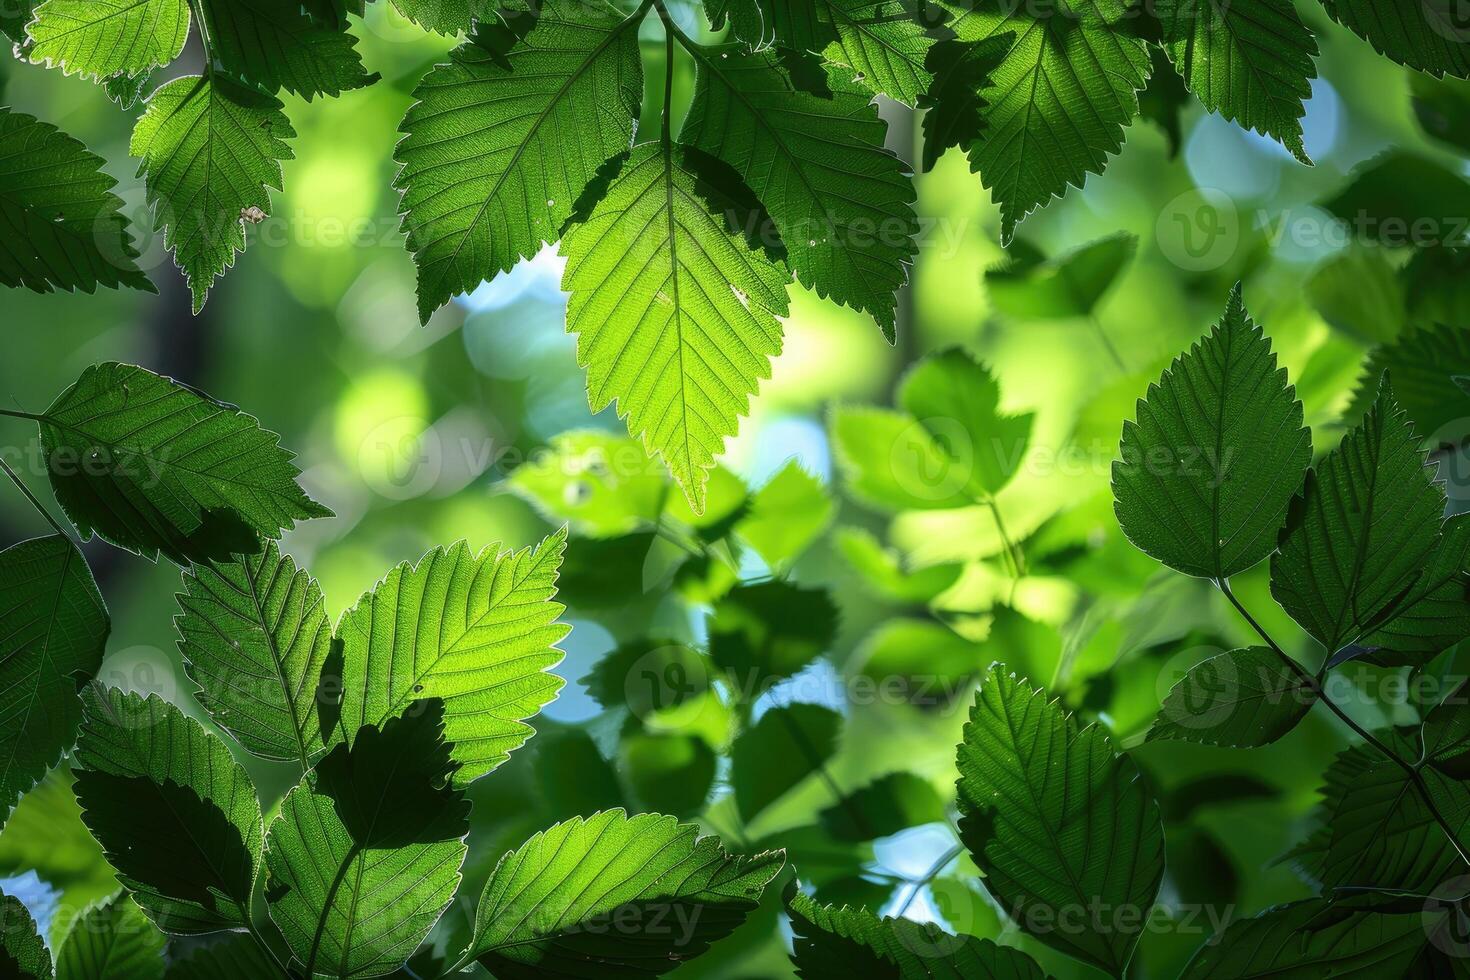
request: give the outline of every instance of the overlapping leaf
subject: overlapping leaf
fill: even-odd
[[[1375,648],[1373,659],[1378,663],[1399,665],[1408,664],[1420,665],[1470,635],[1470,514],[1453,516],[1444,523],[1440,540],[1428,563],[1408,592],[1394,606],[1392,618],[1361,640],[1364,647]]]
[[[1164,0],[1153,9],[1162,25],[1162,41],[1188,87],[1208,109],[1281,141],[1302,163],[1310,163],[1303,144],[1301,120],[1316,72],[1312,61],[1318,52],[1314,37],[1302,22],[1290,0],[1247,0],[1226,4],[1202,0]]]
[[[339,744],[286,797],[266,839],[267,908],[307,977],[355,978],[388,975],[409,959],[451,902],[459,883],[468,829],[469,802],[450,785],[454,767],[443,734],[443,703],[434,698],[418,705],[415,712],[358,730],[353,745]]]
[[[1045,974],[1030,957],[1018,950],[998,946],[990,940],[948,934],[933,924],[924,924],[901,918],[879,918],[865,909],[822,905],[802,893],[789,893],[786,905],[795,935],[791,959],[801,980],[848,980],[855,977],[873,980],[1042,980]]]
[[[320,20],[297,0],[199,0],[213,55],[232,75],[273,91],[281,88],[308,98],[320,94],[332,96],[371,83],[376,77],[365,72],[352,35],[341,26]]]
[[[728,856],[717,837],[699,837],[697,828],[658,814],[627,815],[618,809],[560,823],[537,835],[501,860],[482,893],[468,952],[496,976],[508,980],[530,980],[550,976],[615,978],[663,975],[737,928],[758,904],[764,888],[785,864],[781,851],[747,857]],[[611,921],[620,923],[614,931],[599,925]]]
[[[896,290],[905,283],[916,248],[915,193],[905,165],[884,147],[886,128],[868,92],[852,81],[848,69],[823,67],[769,50],[750,53],[696,47],[697,76],[695,97],[680,139],[724,161],[738,172],[772,218],[799,280],[823,296],[872,314],[891,341],[895,330]]]
[[[828,649],[836,635],[838,611],[826,589],[803,588],[781,580],[736,587],[716,602],[708,624],[710,657],[722,668],[730,672],[745,697],[756,698],[774,681],[797,673]]]
[[[1470,374],[1470,327],[1440,324],[1407,330],[1391,342],[1375,348],[1367,359],[1364,371],[1347,414],[1348,419],[1355,422],[1367,412],[1378,393],[1379,382],[1385,371],[1390,373],[1395,393],[1419,436],[1433,445],[1448,444],[1465,437],[1467,430],[1466,416],[1470,414],[1470,401],[1452,379],[1455,375]],[[1417,261],[1426,265],[1435,258],[1452,259],[1453,253],[1437,249]],[[1432,290],[1419,288],[1411,281],[1407,284],[1417,301],[1428,297]]]
[[[813,704],[793,704],[771,708],[737,738],[731,751],[731,782],[742,823],[748,823],[807,777],[822,769],[835,752],[842,727],[842,715],[829,708]]]
[[[1333,19],[1369,42],[1374,49],[1396,62],[1437,76],[1448,74],[1463,78],[1470,77],[1470,55],[1465,44],[1470,37],[1462,11],[1457,8],[1454,0],[1424,0],[1414,3],[1399,3],[1394,0],[1323,0],[1323,5]]]
[[[912,107],[933,82],[933,76],[926,64],[927,54],[936,41],[923,17],[936,9],[923,6],[919,0],[823,0],[814,4],[825,18],[834,37],[822,51],[827,61],[848,66],[857,73],[856,79],[867,88]]]
[[[498,6],[491,0],[392,0],[394,7],[407,18],[427,30],[451,36],[470,32],[475,22],[492,18]]]
[[[101,665],[111,621],[83,556],[69,540],[58,534],[22,542],[0,552],[0,816],[7,819],[19,796],[32,788],[73,743],[82,712],[78,686],[94,676]]]
[[[1385,378],[1372,409],[1310,473],[1300,493],[1293,499],[1271,570],[1271,593],[1293,618],[1332,653],[1380,625],[1418,579],[1439,544],[1445,493],[1426,464],[1408,417],[1398,405]]]
[[[1232,980],[1243,977],[1292,976],[1353,977],[1410,976],[1409,967],[1427,943],[1426,926],[1433,923],[1423,914],[1384,914],[1368,911],[1336,910],[1327,901],[1314,899],[1271,908],[1254,917],[1233,922],[1223,933],[1201,947],[1182,974],[1182,980]]]
[[[139,173],[145,177],[148,199],[155,209],[155,230],[165,231],[165,245],[170,248],[192,291],[196,313],[201,309],[213,280],[233,264],[235,253],[245,249],[244,221],[250,208],[270,212],[269,187],[282,187],[281,161],[293,158],[286,140],[296,136],[277,99],[215,73],[208,76],[182,76],[153,91],[133,133],[129,151],[142,160]]]
[[[1139,549],[1183,573],[1222,580],[1256,564],[1275,550],[1277,534],[1311,457],[1310,434],[1303,424],[1303,410],[1261,329],[1248,318],[1237,286],[1222,322],[1169,367],[1138,404],[1136,421],[1124,422],[1120,460],[1113,463],[1112,479],[1116,515],[1125,534]]]
[[[0,974],[14,977],[18,980],[50,980],[52,973],[52,959],[48,948],[39,935],[34,920],[26,906],[17,897],[0,894]]]
[[[448,63],[434,67],[415,90],[416,103],[405,117],[395,159],[402,165],[395,185],[402,190],[403,229],[419,270],[419,312],[423,320],[452,297],[505,270],[560,236],[580,197],[606,162],[628,150],[643,90],[636,24],[602,3],[548,3],[533,24],[529,15],[514,15],[508,24],[481,23],[470,40],[453,51]]]
[[[109,362],[89,367],[38,419],[53,488],[68,516],[86,537],[95,532],[112,543],[152,559],[160,553],[181,564],[194,560],[227,559],[231,553],[256,553],[262,538],[274,538],[297,521],[332,514],[306,496],[296,481],[299,472],[273,432],[261,428],[254,418],[180,383],[135,366]]]
[[[1248,747],[1270,744],[1290,731],[1312,707],[1317,695],[1300,670],[1291,669],[1274,651],[1263,647],[1249,647],[1221,654],[1191,668],[1170,692],[1148,734],[1150,740],[1176,739],[1214,745]]]
[[[121,211],[122,201],[112,191],[115,181],[100,170],[103,160],[86,150],[80,142],[30,115],[0,106],[0,224],[6,232],[0,239],[0,284],[45,292],[57,289],[93,292],[99,284],[113,289],[122,286],[155,291],[135,262],[139,254]]]
[[[61,945],[56,962],[56,980],[161,980],[164,976],[164,937],[152,923],[147,920],[126,893],[118,893],[87,909],[73,923]]]
[[[190,10],[186,0],[46,0],[35,8],[35,19],[26,27],[31,43],[29,53],[31,63],[56,65],[68,74],[75,73],[100,81],[119,75],[136,76],[173,61],[183,49],[190,25]]]
[[[726,437],[735,433],[761,380],[770,377],[770,360],[781,351],[781,318],[789,312],[785,289],[791,275],[760,243],[747,241],[736,216],[756,212],[758,205],[736,201],[740,180],[698,151],[665,143],[638,146],[584,223],[567,233],[562,250],[569,257],[563,286],[570,294],[567,329],[578,334],[578,361],[587,369],[589,399],[594,413],[616,401],[630,432],[664,460],[697,514],[704,511],[705,484]]]
[[[84,718],[74,758],[85,768],[76,775],[76,791],[87,827],[102,845],[109,861],[146,915],[165,932],[188,935],[242,927],[247,923],[262,841],[261,813],[250,779],[220,739],[155,695],[146,698],[94,685],[84,692]]]
[[[197,565],[183,576],[185,591],[177,596],[183,614],[176,618],[186,670],[201,687],[199,698],[206,710],[249,751],[273,760],[297,759],[305,770],[324,745],[316,687],[330,649],[332,632],[318,584],[272,541],[260,554],[239,557],[236,561]]]
[[[1069,185],[1081,186],[1087,173],[1101,173],[1109,155],[1121,149],[1124,128],[1138,111],[1137,91],[1145,87],[1152,64],[1144,41],[1119,25],[1130,14],[1122,0],[1072,0],[1035,9],[1026,5],[977,6],[946,0],[957,16],[948,26],[962,42],[978,42],[1009,35],[1010,49],[991,73],[982,94],[985,129],[981,140],[969,147],[970,163],[1001,206],[1002,241],[1010,241],[1017,223],[1035,208],[1064,193]]]
[[[566,543],[565,528],[533,548],[503,553],[492,545],[475,554],[464,541],[428,552],[416,565],[402,562],[343,616],[336,633],[342,645],[344,683],[340,723],[349,743],[360,726],[379,725],[411,709],[424,698],[444,701],[446,738],[453,744],[454,779],[461,786],[495,769],[534,732],[525,722],[554,697],[564,681],[548,671],[563,658],[556,646],[569,629],[556,621],[564,606],[554,601],[557,576]]]
[[[1126,910],[1131,922],[1144,923],[1157,893],[1165,864],[1159,810],[1130,759],[1116,753],[1108,736],[1094,725],[1083,729],[1059,705],[996,665],[984,678],[957,754],[961,838],[984,874],[987,889],[1024,929],[1039,921],[1055,922],[1059,910],[1105,907],[1114,911],[1110,918],[1074,930],[1033,929],[1038,940],[1117,976],[1122,976],[1142,930],[1127,927],[1117,910]]]

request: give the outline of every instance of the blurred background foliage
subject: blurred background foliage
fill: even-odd
[[[1086,971],[1018,934],[988,902],[952,831],[954,754],[975,674],[997,658],[1026,674],[1129,746],[1163,801],[1169,845],[1163,924],[1145,937],[1133,973],[1169,977],[1223,917],[1311,894],[1277,858],[1303,835],[1321,777],[1344,734],[1318,713],[1277,745],[1247,753],[1141,740],[1161,698],[1184,668],[1247,639],[1243,627],[1207,585],[1162,570],[1121,538],[1107,486],[1122,420],[1161,368],[1218,317],[1235,280],[1290,371],[1320,452],[1334,443],[1369,350],[1418,322],[1465,323],[1470,289],[1457,254],[1397,247],[1374,227],[1345,235],[1333,215],[1451,219],[1469,214],[1470,86],[1404,71],[1303,3],[1323,48],[1304,123],[1309,169],[1272,142],[1175,100],[1164,75],[1106,173],[1026,221],[1008,253],[998,248],[998,213],[958,152],[918,178],[921,248],[892,349],[869,319],[794,289],[783,351],[712,486],[709,511],[697,519],[610,412],[591,417],[564,316],[560,260],[551,249],[417,326],[413,267],[398,232],[390,148],[415,83],[448,46],[378,2],[355,27],[365,62],[382,84],[287,108],[299,136],[272,214],[198,318],[156,238],[143,257],[162,294],[5,295],[0,397],[37,412],[90,362],[136,361],[251,409],[299,455],[307,490],[339,515],[288,534],[284,546],[318,577],[335,618],[394,564],[456,539],[524,547],[565,521],[573,531],[563,581],[567,689],[543,714],[537,739],[476,787],[468,897],[507,847],[564,816],[616,805],[676,812],[724,835],[734,850],[779,846],[818,895],[1022,944],[1059,977]],[[891,484],[896,460],[920,453],[898,393],[903,375],[927,353],[957,345],[975,354],[998,378],[1004,413],[1032,415],[1029,454],[992,503],[930,499]],[[172,626],[178,569],[88,546],[114,624],[103,681],[164,696],[191,711]],[[0,837],[0,870],[43,912],[100,897],[114,887],[59,772],[27,797]],[[84,81],[9,62],[3,98],[75,135],[105,158],[138,230],[145,229],[143,190],[125,150],[131,118]],[[678,977],[786,977],[784,928],[774,896],[738,934],[677,972]],[[1275,635],[1306,640],[1270,602],[1262,566],[1235,586]],[[859,678],[937,677],[948,696],[917,707],[916,685],[864,697]],[[917,113],[884,102],[892,149],[917,159]],[[0,536],[8,543],[43,530],[13,492],[0,507]],[[294,773],[244,755],[271,813]],[[645,44],[650,113],[661,103],[663,45],[651,19]],[[456,906],[439,929],[452,948],[471,911]],[[693,72],[676,63],[676,103],[688,102]],[[27,426],[13,425],[3,444],[26,453]]]

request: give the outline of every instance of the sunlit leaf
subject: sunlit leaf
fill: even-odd
[[[330,647],[332,631],[317,583],[272,541],[261,554],[240,556],[236,561],[197,565],[183,575],[184,592],[176,596],[183,614],[175,618],[187,672],[201,685],[200,702],[219,724],[250,751],[269,759],[299,761],[305,770],[324,745],[316,689]]]
[[[769,852],[747,858],[728,856],[716,837],[699,837],[697,829],[667,816],[644,814],[630,817],[618,809],[560,823],[536,835],[501,861],[481,894],[468,953],[502,980],[535,980],[549,976],[644,977],[665,974],[733,931],[758,904],[763,890],[785,863],[782,852]]]
[[[161,980],[164,976],[164,936],[142,913],[127,893],[119,893],[86,910],[75,920],[61,945],[56,961],[56,980]]]
[[[381,725],[429,697],[444,701],[446,737],[452,745],[455,784],[464,785],[494,770],[534,733],[526,721],[554,698],[564,681],[548,671],[563,659],[557,646],[569,629],[556,620],[565,607],[555,601],[557,575],[566,543],[565,528],[530,549],[501,552],[496,544],[474,553],[464,541],[428,552],[417,564],[400,563],[341,618],[336,635],[343,645],[343,690],[340,725],[328,742],[354,741],[361,725]]]
[[[735,176],[697,150],[654,142],[636,147],[589,216],[565,236],[561,252],[569,257],[563,287],[570,295],[566,324],[578,337],[578,361],[587,369],[589,399],[594,413],[615,402],[631,433],[666,463],[696,514],[704,511],[705,483],[727,436],[734,435],[761,380],[770,377],[770,360],[781,352],[781,318],[789,312],[785,289],[791,274],[757,241],[748,241],[737,215],[756,211],[758,204],[740,202],[731,192],[747,194]]]
[[[443,738],[444,704],[433,699],[418,704],[412,713],[360,729],[351,745],[336,745],[285,799],[266,839],[266,897],[270,913],[308,977],[372,977],[390,973],[411,956],[450,903],[457,888],[466,851],[469,803],[450,783],[455,766]]]
[[[165,932],[186,935],[243,927],[247,923],[262,839],[260,809],[250,779],[219,738],[155,695],[147,698],[93,685],[84,692],[84,717],[75,757],[83,769],[76,774],[76,791],[87,826],[102,845],[108,859],[145,914]]]
[[[333,96],[371,83],[378,76],[366,74],[355,46],[356,40],[344,27],[319,20],[297,0],[199,0],[214,57],[234,76],[273,91],[281,89],[309,98],[318,94]]]
[[[100,81],[115,75],[134,76],[173,61],[181,53],[190,27],[190,10],[186,0],[46,0],[35,8],[34,19],[26,27],[31,42],[29,56],[32,63],[51,65]]]

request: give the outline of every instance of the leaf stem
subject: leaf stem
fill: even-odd
[[[927,886],[953,861],[960,856],[964,849],[964,844],[957,842],[943,853],[920,878],[911,883],[912,887],[903,901],[893,913],[895,918],[903,918],[907,910],[920,892]]]
[[[11,466],[0,456],[0,467],[30,503],[55,531],[59,535],[71,541],[71,536],[51,514],[21,479]]]
[[[1330,698],[1318,677],[1306,671],[1284,651],[1254,618],[1234,594],[1226,578],[1215,582],[1221,591],[1239,613],[1268,646],[1313,694],[1323,704],[1366,743],[1402,769],[1419,794],[1425,805],[1463,861],[1470,866],[1470,855],[1453,828],[1439,810],[1417,765],[1401,757],[1374,735],[1359,724],[1339,705]]]
[[[1129,373],[1125,363],[1102,323],[1095,313],[1089,313],[1087,318],[1096,331],[1102,343],[1114,362],[1120,373],[1125,375]]]
[[[37,422],[43,421],[43,416],[23,411],[0,408],[0,416],[22,419]]]

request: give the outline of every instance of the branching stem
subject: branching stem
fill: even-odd
[[[1319,678],[1305,670],[1278,645],[1236,597],[1227,580],[1221,580],[1216,583],[1225,597],[1282,662],[1314,696],[1366,743],[1403,770],[1423,801],[1425,805],[1463,861],[1470,866],[1470,854],[1459,839],[1456,831],[1439,810],[1417,765],[1401,757],[1378,738],[1355,721],[1342,707],[1332,700],[1323,687]]]

